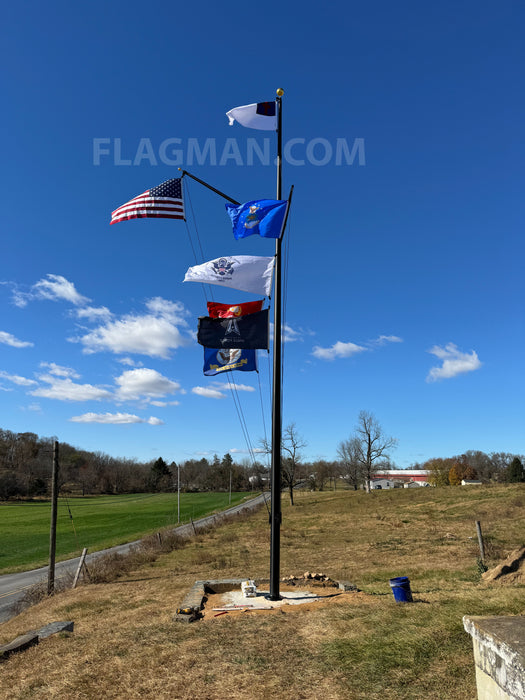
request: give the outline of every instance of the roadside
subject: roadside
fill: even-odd
[[[0,576],[0,623],[6,622],[15,616],[14,609],[17,603],[24,595],[26,590],[48,578],[48,566],[33,570]],[[224,518],[243,511],[253,509],[265,502],[265,493],[261,495],[216,514],[210,515],[174,528],[173,532],[182,537],[191,537],[200,529],[212,526],[219,523]],[[55,580],[74,575],[79,565],[80,557],[56,563],[55,571]],[[140,543],[140,539],[132,542],[120,545],[88,554],[86,558],[86,564],[103,555],[110,553],[126,554],[133,547]]]

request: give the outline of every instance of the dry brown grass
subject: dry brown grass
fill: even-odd
[[[54,636],[1,665],[0,699],[55,698],[70,700],[93,698],[134,698],[264,700],[271,698],[383,700],[459,700],[475,698],[474,668],[470,638],[462,629],[463,614],[524,614],[523,586],[491,587],[481,582],[476,564],[478,553],[474,521],[479,518],[495,552],[507,553],[523,542],[523,486],[489,487],[475,490],[447,489],[407,490],[366,495],[352,492],[300,493],[293,509],[283,500],[281,571],[283,576],[321,570],[333,579],[353,581],[362,591],[330,605],[259,614],[227,615],[188,625],[173,622],[174,612],[196,579],[240,577],[269,577],[269,530],[266,510],[230,522],[180,545],[178,549],[121,572],[115,581],[82,586],[47,599],[0,627],[0,644],[55,620],[74,620],[74,633]],[[415,604],[396,605],[387,580],[396,575],[409,575]]]

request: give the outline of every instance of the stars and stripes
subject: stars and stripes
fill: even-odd
[[[122,205],[112,212],[111,224],[130,219],[139,218],[156,218],[185,219],[181,178],[173,178],[145,192]]]

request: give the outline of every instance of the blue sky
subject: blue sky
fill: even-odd
[[[338,443],[352,434],[360,410],[369,410],[399,443],[392,457],[400,467],[473,449],[523,453],[523,276],[524,50],[522,32],[525,10],[521,2],[335,3],[310,10],[301,2],[265,3],[263,12],[245,3],[140,3],[134,1],[86,4],[24,2],[4,8],[2,27],[3,76],[2,147],[3,241],[0,272],[0,427],[17,432],[30,431],[87,449],[130,458],[176,460],[230,452],[240,461],[270,429],[269,361],[260,356],[260,374],[236,372],[234,378],[249,438],[247,443],[226,378],[202,376],[203,349],[194,341],[198,316],[206,314],[202,286],[182,281],[197,245],[198,263],[224,255],[273,255],[273,242],[254,237],[235,242],[222,200],[193,181],[187,185],[192,211],[187,222],[141,219],[109,226],[110,211],[147,189],[179,174],[176,163],[240,201],[275,197],[275,134],[228,125],[225,112],[236,106],[274,99],[276,88],[283,87],[284,192],[295,186],[290,225],[286,235],[286,329],[283,416],[308,442],[304,457],[335,459]],[[237,303],[254,297],[214,288],[214,301]]]

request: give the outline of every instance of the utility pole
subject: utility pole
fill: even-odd
[[[178,475],[177,482],[178,486],[177,489],[178,499],[177,497],[178,511],[178,525],[180,522],[180,465],[181,464],[177,463],[177,477]]]
[[[48,581],[48,595],[53,595],[54,591],[55,577],[56,541],[57,513],[58,487],[58,441],[55,441],[53,448],[53,460],[51,486],[51,513],[50,536],[49,560]]]

